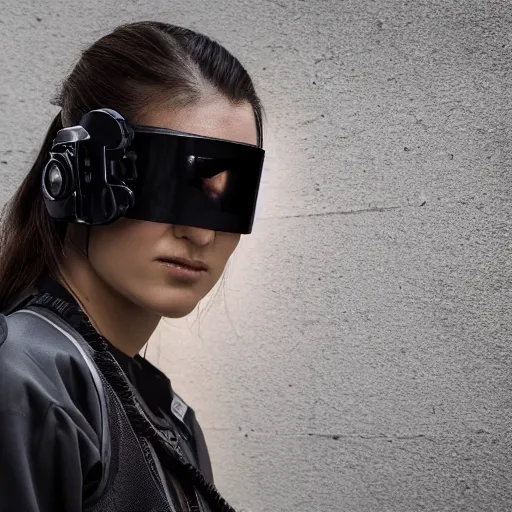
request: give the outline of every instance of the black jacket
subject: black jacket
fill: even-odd
[[[71,295],[57,281],[47,278],[38,285],[38,293],[21,309],[6,316],[0,315],[0,511],[46,512],[64,511],[121,512],[231,510],[214,489],[210,462],[203,435],[192,410],[172,389],[170,382],[164,374],[140,356],[130,357],[118,351],[96,332]]]

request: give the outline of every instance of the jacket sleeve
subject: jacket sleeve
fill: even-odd
[[[97,439],[92,439],[61,407],[51,403],[44,414],[33,414],[29,411],[24,413],[14,410],[0,411],[0,511],[5,512],[58,512],[77,512],[82,510],[84,495],[88,492],[87,485],[93,486],[96,482],[96,473],[101,471],[100,453]]]
[[[32,315],[15,313],[8,319],[0,315],[0,512],[80,512],[84,501],[95,492],[103,476],[101,410],[97,389],[84,359],[68,338]]]

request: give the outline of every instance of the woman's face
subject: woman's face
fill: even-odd
[[[89,261],[95,272],[108,286],[129,301],[149,311],[165,317],[181,317],[189,314],[213,287],[221,276],[230,257],[237,246],[240,238],[239,234],[212,231],[193,227],[178,226],[123,218],[110,225],[91,228],[89,247]],[[141,124],[251,144],[257,144],[257,131],[252,107],[248,104],[235,105],[220,96],[207,102],[176,110],[162,110],[139,117],[136,121]],[[204,270],[189,273],[165,264],[161,260],[176,258],[192,261],[204,266]]]

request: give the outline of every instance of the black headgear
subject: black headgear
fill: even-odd
[[[81,120],[80,125],[60,130],[55,138],[48,163],[43,172],[42,185],[46,208],[53,218],[67,222],[77,222],[92,225],[108,224],[121,217],[245,234],[251,233],[265,153],[262,148],[252,145],[211,138],[154,127],[132,126],[118,113],[108,108],[88,112]]]

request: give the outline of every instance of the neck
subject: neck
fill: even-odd
[[[161,317],[144,309],[130,301],[107,284],[94,270],[88,261],[83,261],[78,257],[72,257],[67,259],[60,269],[62,283],[77,300],[84,312],[98,332],[120,351],[132,357],[139,353],[156,329]]]

